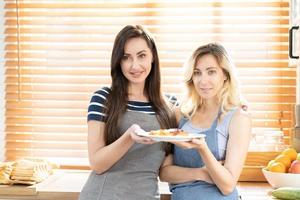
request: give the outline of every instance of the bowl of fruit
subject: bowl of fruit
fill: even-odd
[[[291,148],[288,148],[284,150],[273,160],[269,161],[267,167],[263,168],[262,171],[266,179],[273,188],[286,187],[300,187],[300,153],[297,153],[295,149]]]

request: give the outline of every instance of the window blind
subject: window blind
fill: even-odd
[[[118,1],[93,0],[85,1],[61,0],[5,0],[5,100],[6,104],[5,123],[5,155],[7,160],[13,160],[26,156],[37,156],[55,160],[65,166],[76,165],[87,165],[87,130],[86,121],[87,107],[92,93],[101,87],[110,84],[110,57],[114,38],[124,25],[131,24],[140,24],[146,27],[155,37],[160,56],[163,87],[163,91],[177,95],[181,92],[178,86],[182,83],[182,65],[190,52],[200,45],[213,41],[220,42],[226,47],[236,63],[244,97],[248,100],[253,118],[253,134],[262,130],[282,130],[288,141],[293,121],[293,107],[295,100],[296,73],[294,68],[288,68],[288,46],[289,4],[288,0],[260,0],[188,1],[184,0],[166,1],[151,0],[143,1],[134,0]]]

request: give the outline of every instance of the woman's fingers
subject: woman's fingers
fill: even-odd
[[[195,138],[190,141],[187,142],[175,141],[170,142],[174,144],[177,146],[182,147],[180,148],[190,149],[194,148],[198,149],[196,148],[201,148],[202,146],[206,144],[205,141],[205,139],[203,138]]]
[[[205,139],[203,138],[193,138],[191,142],[198,145],[202,145],[205,141]]]
[[[170,142],[174,144],[177,146],[178,146],[182,148],[191,149],[196,147],[195,144],[194,144],[190,142],[185,142],[175,141]]]
[[[137,133],[144,132],[145,132],[139,125],[135,124],[134,124],[129,128],[130,134],[130,135],[132,139],[133,140],[138,143],[147,144],[151,144],[156,143],[150,138],[137,135]]]

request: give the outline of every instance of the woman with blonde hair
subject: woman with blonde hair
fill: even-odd
[[[245,111],[245,107],[240,94],[238,86],[238,82],[235,73],[235,67],[223,46],[215,43],[210,43],[196,49],[185,65],[186,70],[185,77],[185,84],[187,88],[187,95],[180,108],[177,113],[180,128],[190,133],[200,133],[205,135],[205,138],[201,138],[193,139],[189,142],[174,142],[174,153],[167,156],[160,170],[160,180],[170,182],[170,189],[172,193],[172,200],[200,200],[204,199],[213,200],[221,199],[234,200],[238,199],[238,193],[236,189],[236,185],[246,158],[251,132],[251,120],[249,114]]]

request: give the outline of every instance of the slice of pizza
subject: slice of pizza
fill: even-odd
[[[161,129],[159,130],[154,130],[150,132],[150,135],[159,136],[187,136],[188,134],[188,133],[180,129]]]

